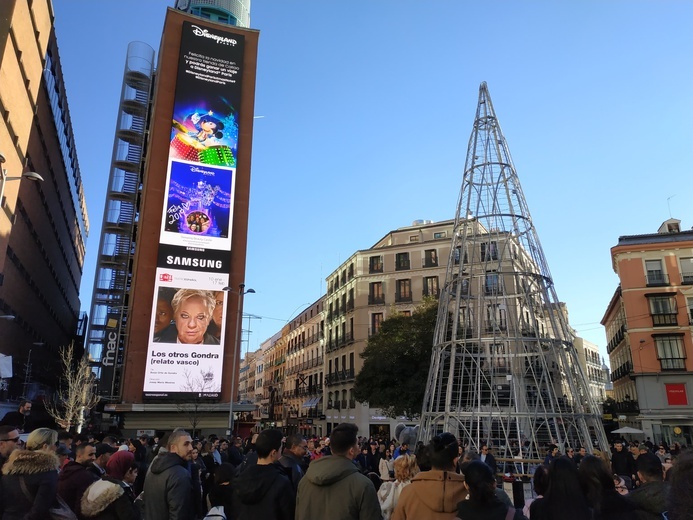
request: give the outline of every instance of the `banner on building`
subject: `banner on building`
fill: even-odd
[[[235,192],[244,47],[244,36],[232,31],[185,21],[183,25],[176,83],[159,245],[158,260],[144,383],[144,398],[216,398],[220,395],[223,367],[227,293],[222,290],[229,282],[234,196]]]
[[[665,384],[668,405],[687,406],[688,402],[686,388],[685,384],[679,383],[681,384]]]

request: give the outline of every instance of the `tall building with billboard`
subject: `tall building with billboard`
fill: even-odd
[[[128,51],[92,304],[94,318],[88,335],[89,355],[99,379],[99,392],[109,403],[105,411],[118,414],[156,410],[162,412],[157,425],[148,414],[147,427],[169,428],[178,425],[176,402],[194,396],[204,400],[207,411],[219,410],[217,427],[224,428],[229,411],[228,398],[234,364],[239,297],[238,288],[244,277],[255,78],[258,32],[209,21],[217,18],[198,11],[199,16],[168,8],[156,67],[153,50],[135,42]]]
[[[89,222],[54,26],[54,15],[51,0],[21,1],[0,1],[0,166],[2,173],[0,180],[0,351],[3,362],[0,377],[6,397],[13,398],[23,395],[33,398],[55,386],[57,375],[58,349],[73,342],[80,317],[79,294]]]

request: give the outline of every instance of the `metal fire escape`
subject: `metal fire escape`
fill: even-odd
[[[607,441],[601,423],[601,413],[590,395],[587,380],[580,366],[564,306],[560,303],[504,137],[494,111],[486,83],[481,83],[474,127],[469,143],[445,283],[441,292],[433,351],[423,408],[420,438],[426,440],[443,431],[450,431],[478,450],[484,442],[493,445],[498,460],[511,465],[508,471],[525,472],[544,455],[546,444],[553,443],[561,448],[583,446],[591,453],[594,448],[607,449]]]
[[[90,328],[87,337],[87,352],[99,382],[99,392],[105,399],[117,399],[120,393],[120,376],[123,360],[131,278],[140,202],[146,133],[147,128],[154,70],[154,50],[142,42],[133,42],[128,47],[116,132],[102,226],[92,299]]]

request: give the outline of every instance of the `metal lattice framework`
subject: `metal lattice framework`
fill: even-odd
[[[546,443],[555,443],[563,450],[566,446],[606,449],[607,444],[598,407],[590,395],[587,380],[579,362],[564,307],[559,300],[504,137],[494,111],[486,83],[481,83],[473,132],[469,144],[445,281],[440,296],[433,352],[423,407],[420,439],[426,440],[443,431],[452,432],[478,450],[485,443],[493,444],[497,458],[530,461],[543,458]]]

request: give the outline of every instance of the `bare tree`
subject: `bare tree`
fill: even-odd
[[[183,401],[178,402],[176,406],[179,412],[186,414],[194,437],[198,434],[197,428],[202,418],[203,414],[212,410],[213,404],[205,394],[218,390],[213,387],[214,383],[214,376],[211,370],[207,371],[200,369],[199,376],[194,376],[188,369],[184,370],[185,384],[181,386],[181,390],[190,394],[190,397]]]
[[[54,399],[46,404],[46,410],[59,426],[69,431],[75,425],[78,433],[84,425],[85,413],[94,408],[100,399],[95,390],[95,377],[86,357],[82,357],[78,362],[74,360],[74,344],[60,349],[60,357],[62,369],[62,375],[58,390],[54,395]]]

